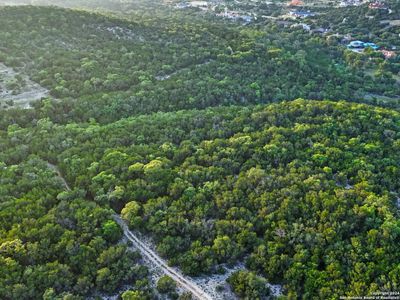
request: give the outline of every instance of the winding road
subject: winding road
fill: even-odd
[[[116,222],[120,225],[123,230],[126,237],[133,243],[134,247],[140,251],[143,256],[145,256],[153,263],[163,270],[165,274],[166,274],[176,281],[181,287],[191,292],[193,296],[199,299],[212,300],[213,298],[204,291],[195,283],[188,278],[183,275],[178,271],[168,266],[165,260],[161,258],[158,254],[151,249],[144,243],[133,233],[129,229],[125,222],[121,218],[120,216],[115,214],[113,217]]]

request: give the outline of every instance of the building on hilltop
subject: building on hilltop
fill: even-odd
[[[364,48],[364,42],[360,41],[351,41],[348,45],[347,47],[350,48]]]
[[[233,20],[241,20],[248,24],[249,23],[253,20],[253,17],[249,15],[243,15],[238,12],[234,11],[229,11],[226,9],[225,8],[225,12],[217,13],[216,16],[222,17]]]
[[[357,40],[355,41],[351,41],[347,46],[348,49],[354,52],[360,53],[364,52],[365,49],[370,48],[376,51],[376,49],[377,51],[380,47],[374,43],[370,42],[365,42]]]
[[[311,33],[316,34],[323,35],[327,34],[330,30],[326,28],[320,27],[318,28],[313,29],[312,28]]]
[[[378,50],[379,48],[379,46],[374,43],[368,42],[366,43],[364,43],[364,48],[368,48],[368,47],[373,49],[374,50]]]
[[[384,50],[379,50],[379,52],[380,52],[384,55],[385,59],[391,59],[396,57],[396,55],[397,57],[396,52],[388,50],[386,50],[382,49]]]
[[[386,4],[380,1],[376,1],[371,3],[370,3],[368,7],[370,8],[368,9],[387,9],[387,6],[385,5]]]
[[[298,23],[300,24],[295,24],[291,25],[291,28],[299,28],[299,27],[306,31],[311,31],[311,26],[307,24],[303,23]]]
[[[352,6],[358,6],[362,5],[364,1],[362,0],[344,0],[340,2],[339,6],[343,7]]]
[[[289,13],[292,17],[293,16],[297,18],[306,18],[316,16],[314,15],[316,14],[309,11],[292,11]]]
[[[300,0],[293,0],[289,2],[288,5],[289,6],[303,6],[304,4],[304,2]]]

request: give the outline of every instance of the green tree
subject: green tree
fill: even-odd
[[[103,237],[108,241],[112,243],[114,243],[118,241],[122,236],[122,230],[118,224],[114,221],[113,220],[109,220],[105,222],[104,222],[102,226]]]
[[[244,271],[237,271],[231,275],[228,279],[228,281],[235,293],[242,299],[266,299],[270,295],[270,291],[267,286],[267,282],[264,278],[259,277],[252,272]]]
[[[128,226],[131,228],[136,228],[140,227],[142,220],[141,216],[140,215],[141,207],[139,203],[135,201],[129,201],[122,210],[121,213],[121,217],[128,222]]]
[[[157,290],[161,293],[165,294],[168,293],[168,294],[171,293],[175,292],[176,288],[176,282],[170,277],[166,275],[163,275],[157,282]]]

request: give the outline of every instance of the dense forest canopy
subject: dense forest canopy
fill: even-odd
[[[368,49],[363,53],[350,52],[343,40],[350,35],[353,39],[372,40],[386,49],[398,48],[399,26],[385,27],[399,16],[399,3],[388,0],[393,13],[381,10],[371,11],[367,5],[332,9],[335,13],[327,14],[324,7],[315,8],[317,14],[300,26],[282,25],[274,19],[287,8],[276,3],[269,6],[255,2],[237,6],[250,12],[269,13],[273,18],[256,19],[249,24],[219,18],[214,14],[193,8],[183,10],[157,3],[106,1],[103,8],[113,12],[30,6],[0,7],[0,68],[22,74],[49,92],[50,96],[31,103],[30,109],[22,109],[7,101],[7,109],[0,109],[0,299],[78,299],[119,293],[123,299],[191,298],[190,294],[177,290],[173,279],[165,275],[155,283],[141,257],[122,239],[123,231],[112,216],[119,213],[132,230],[152,238],[159,254],[187,275],[196,276],[219,272],[227,265],[244,264],[246,268],[233,273],[228,280],[233,292],[241,299],[266,299],[272,295],[268,284],[283,285],[283,299],[336,299],[342,296],[370,295],[382,291],[397,291],[400,287],[400,220],[400,170],[399,57],[385,59],[382,53]],[[25,77],[17,75],[3,86],[17,94],[26,84]],[[303,28],[329,27],[332,36],[316,34]]]
[[[34,130],[13,126],[2,134],[2,152],[3,170],[11,171],[33,154],[58,164],[74,188],[85,193],[89,202],[100,207],[112,207],[118,211],[124,206],[132,228],[140,229],[153,235],[158,244],[157,250],[190,274],[209,272],[219,263],[245,259],[249,268],[262,274],[271,282],[284,282],[289,295],[316,297],[339,294],[350,290],[357,294],[398,287],[398,260],[399,225],[396,198],[399,192],[399,113],[391,111],[354,104],[298,100],[270,106],[259,106],[252,108],[222,108],[209,110],[159,114],[126,119],[110,125],[57,125],[48,120],[40,120]],[[14,189],[6,190],[7,200],[3,206],[22,198]],[[53,218],[60,230],[71,225],[56,214]],[[47,196],[57,207],[64,196]],[[11,235],[24,241],[24,235],[16,231]],[[14,174],[4,173],[3,178],[16,178]],[[12,222],[6,221],[5,235]],[[31,222],[40,228],[40,223]]]
[[[28,73],[32,79],[49,89],[54,97],[60,100],[56,102],[35,102],[35,110],[27,114],[32,118],[43,117],[43,112],[55,122],[87,121],[92,118],[101,123],[115,121],[122,117],[152,112],[235,104],[245,105],[303,98],[340,100],[349,99],[360,102],[375,102],[394,107],[398,107],[399,86],[386,70],[390,67],[384,63],[380,72],[371,77],[370,73],[360,70],[360,57],[353,57],[338,43],[330,44],[324,37],[312,36],[301,29],[278,28],[275,23],[268,23],[261,27],[246,27],[191,15],[177,19],[180,15],[164,19],[140,17],[129,20],[84,12],[51,8],[13,7],[0,9],[0,59],[8,65]],[[389,96],[391,100],[370,99],[365,94]],[[9,119],[3,118],[5,124],[9,123]]]

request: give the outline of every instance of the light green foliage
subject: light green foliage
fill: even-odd
[[[255,273],[246,271],[237,271],[231,275],[228,279],[228,281],[235,293],[242,299],[255,299],[253,300],[267,299],[270,294],[270,290],[267,285],[267,281],[261,277],[257,276]]]
[[[131,284],[132,291],[124,292],[123,299],[153,299],[146,268],[139,265],[139,257],[118,243],[122,229],[112,220],[111,211],[120,212],[129,226],[153,237],[159,253],[187,274],[196,275],[215,271],[218,264],[245,261],[249,271],[236,273],[229,279],[235,291],[243,298],[256,299],[266,296],[265,281],[283,284],[289,299],[325,299],[372,294],[377,291],[394,290],[399,288],[400,234],[399,215],[396,200],[400,192],[400,117],[397,111],[353,103],[324,101],[298,100],[267,105],[263,104],[299,98],[341,100],[378,104],[398,109],[399,86],[392,77],[399,72],[399,61],[384,59],[372,52],[360,55],[344,50],[337,40],[313,35],[294,28],[283,28],[267,20],[259,26],[221,22],[209,17],[197,17],[195,11],[142,14],[134,10],[123,19],[92,13],[45,7],[10,7],[0,9],[0,61],[29,75],[31,79],[50,89],[57,102],[48,99],[35,103],[33,109],[0,111],[0,299],[80,299],[89,297],[95,292],[115,293],[122,285]],[[366,6],[340,10],[339,14],[322,14],[314,19],[317,26],[332,26],[334,31],[349,33],[360,39],[375,38],[387,48],[398,43],[398,28],[381,29],[376,21],[388,16],[382,11],[369,12]],[[47,162],[56,165],[73,190],[69,192]],[[161,290],[173,291],[176,287],[167,279],[162,279]],[[365,97],[366,93],[386,95],[385,100]],[[279,16],[280,7],[260,8]],[[366,13],[373,14],[374,19],[364,18]],[[359,25],[369,29],[368,35]]]
[[[1,152],[1,176],[9,183],[1,185],[3,208],[0,215],[8,221],[1,223],[2,238],[0,264],[4,280],[0,280],[0,291],[6,298],[26,292],[33,297],[51,287],[57,294],[78,289],[84,294],[95,288],[111,292],[122,283],[140,273],[130,267],[135,260],[121,247],[107,246],[120,236],[119,227],[110,218],[109,212],[91,201],[82,199],[83,194],[94,195],[105,186],[101,192],[122,209],[122,215],[133,227],[145,230],[155,236],[158,251],[191,275],[212,271],[216,263],[235,262],[246,256],[248,268],[263,275],[270,282],[284,283],[289,295],[311,297],[342,294],[349,289],[369,293],[398,283],[397,271],[399,231],[393,193],[399,190],[399,116],[397,112],[355,104],[297,100],[281,104],[243,108],[236,107],[162,114],[126,119],[106,126],[91,125],[89,140],[86,125],[62,126],[47,124],[46,129],[36,132],[29,128],[19,128],[13,136],[0,135],[5,151]],[[63,172],[72,183],[86,190],[78,192],[63,192],[62,197],[57,197],[63,187],[44,162],[29,156],[29,151],[45,157],[57,157]],[[59,137],[79,146],[50,149]],[[140,161],[147,171],[133,171],[128,168]],[[48,254],[59,256],[58,264],[47,262]],[[85,146],[74,141],[84,140],[89,145],[97,145],[84,152]],[[30,141],[30,148],[21,147],[28,136]],[[164,146],[171,136],[175,147]],[[110,138],[122,140],[113,145],[109,145]],[[36,189],[45,183],[46,189]]]
[[[95,289],[110,292],[114,291],[122,284],[134,278],[138,279],[147,275],[134,268],[139,258],[134,254],[128,253],[123,246],[107,246],[116,242],[121,236],[121,229],[111,218],[109,210],[97,206],[94,202],[83,199],[81,191],[63,191],[64,187],[53,172],[49,169],[46,163],[34,156],[13,165],[2,165],[0,171],[1,180],[0,191],[2,209],[0,215],[0,299],[38,299],[42,297],[46,299],[82,299]],[[13,158],[2,151],[1,155],[4,160],[8,161]],[[57,197],[61,191],[63,196]]]
[[[130,201],[132,202],[128,202],[122,210],[121,213],[122,218],[128,222],[129,227],[133,228],[138,227],[140,226],[141,222],[142,219],[140,215],[140,211],[141,209],[140,204],[135,201]]]
[[[116,222],[112,220],[109,220],[102,224],[102,226],[103,236],[106,240],[112,242],[110,243],[114,243],[118,241],[122,236],[122,230]]]
[[[125,300],[142,300],[146,298],[143,292],[141,291],[127,291],[122,294],[122,299]]]

